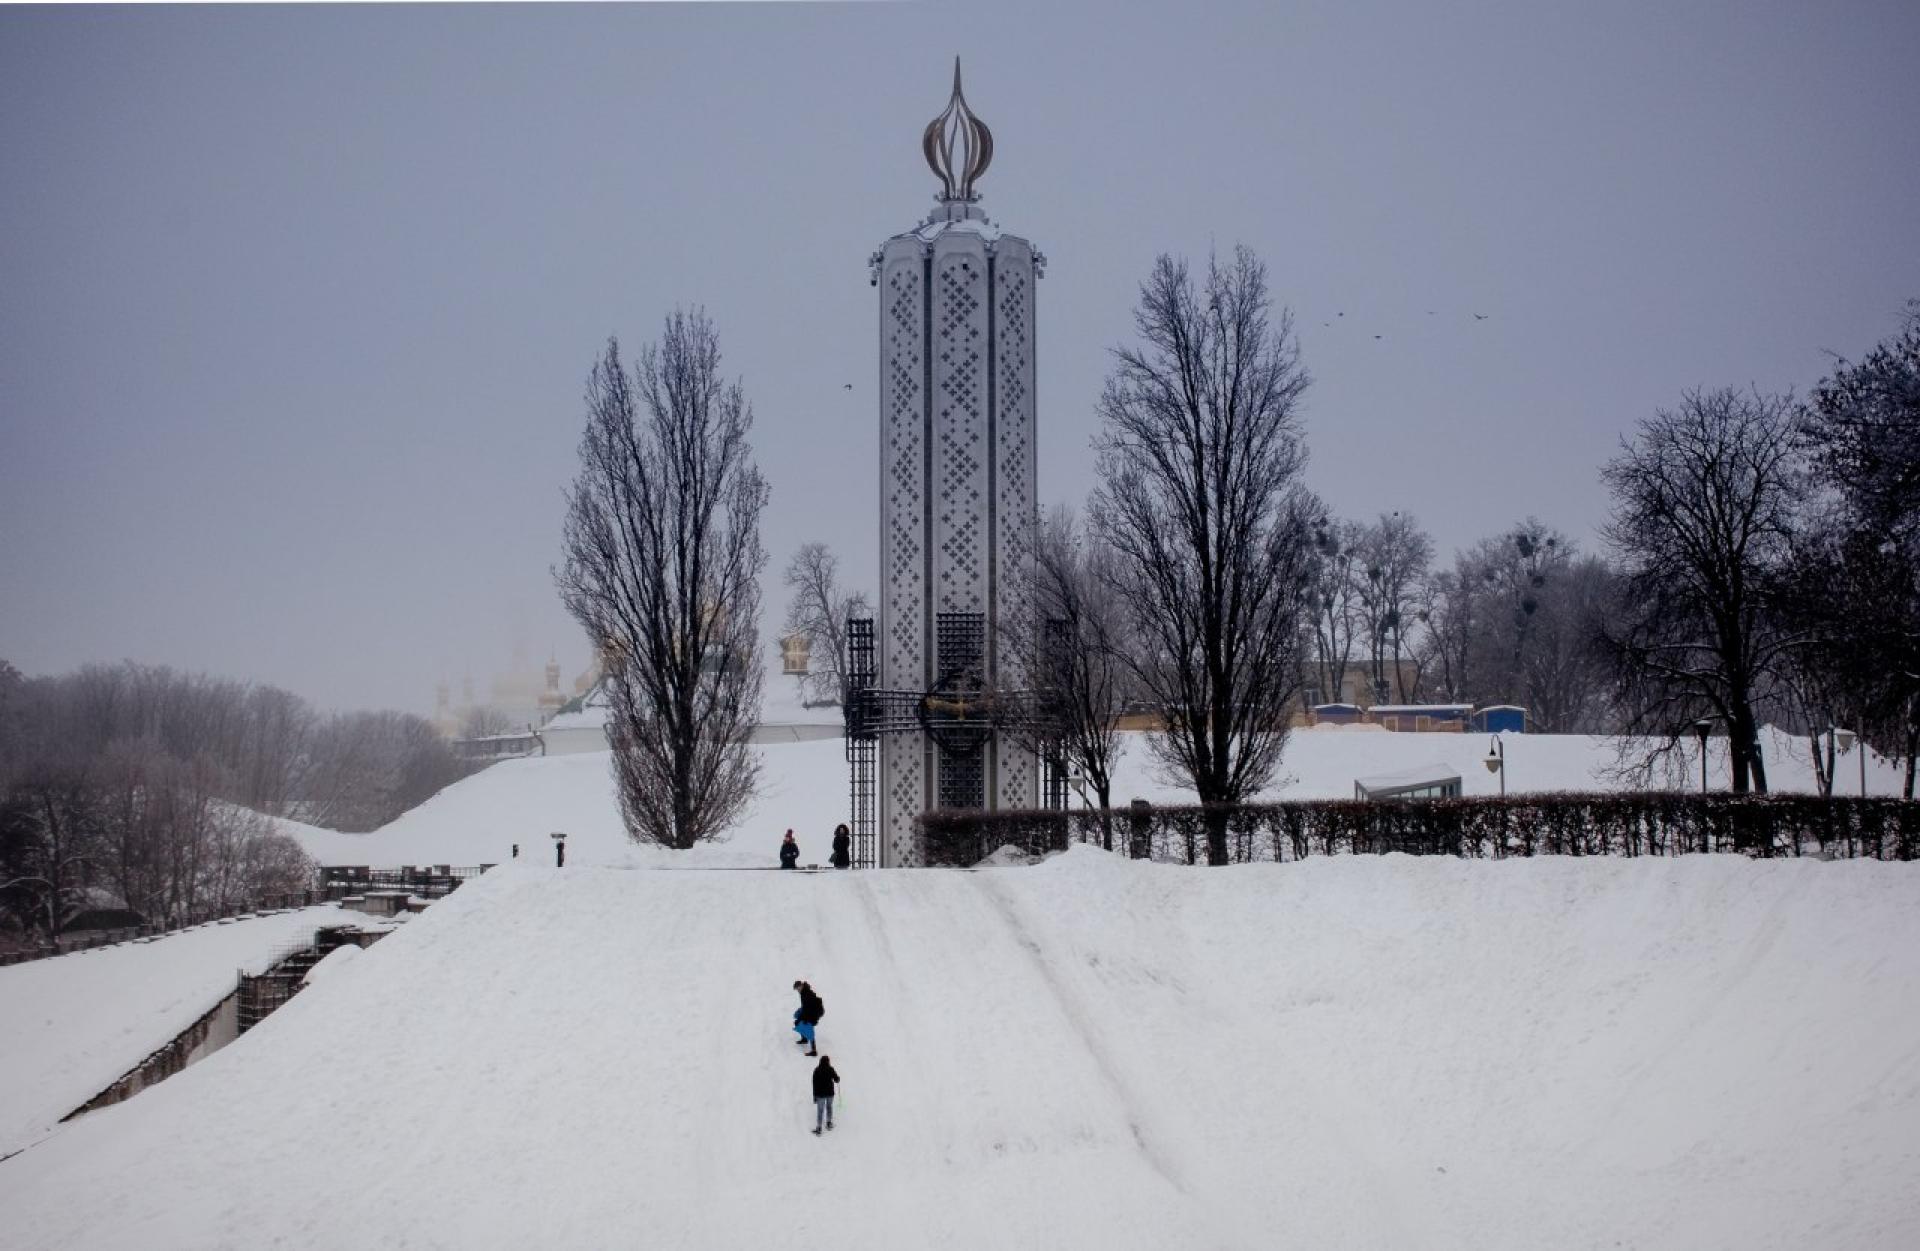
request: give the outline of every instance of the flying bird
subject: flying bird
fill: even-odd
[[[1473,315],[1476,320],[1487,320],[1487,315],[1477,314],[1479,313],[1473,313]]]
[[[853,389],[853,384],[849,383],[850,384],[843,384],[843,389],[847,389],[849,390]]]
[[[1381,340],[1383,336],[1378,334],[1373,335],[1373,337],[1376,341]]]

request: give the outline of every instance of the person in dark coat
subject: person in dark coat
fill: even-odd
[[[843,823],[836,826],[832,841],[831,863],[835,869],[847,869],[850,865],[850,831],[848,826]]]
[[[818,1055],[815,1040],[815,1028],[825,1012],[823,1002],[806,980],[794,982],[794,988],[800,995],[800,1004],[794,1015],[794,1029],[801,1035],[796,1045],[803,1044],[809,1048],[807,1055]]]
[[[821,1061],[812,1074],[812,1088],[816,1113],[816,1127],[812,1132],[817,1136],[822,1133],[822,1124],[827,1131],[833,1128],[833,1103],[836,1085],[841,1079],[830,1063],[830,1056],[822,1056]]]
[[[780,865],[781,869],[796,869],[799,851],[793,832],[790,828],[786,833],[779,852]]]

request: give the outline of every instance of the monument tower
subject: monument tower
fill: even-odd
[[[870,803],[880,866],[918,863],[914,818],[932,808],[1034,808],[1042,804],[1036,755],[968,708],[990,706],[1012,670],[1000,626],[1014,619],[1030,559],[1037,508],[1035,418],[1035,285],[1045,261],[1026,239],[1002,231],[981,212],[976,185],[993,157],[992,132],[966,105],[956,57],[952,94],[945,110],[926,127],[921,148],[939,184],[934,210],[917,227],[888,239],[871,259],[871,278],[879,293],[880,579],[871,679],[883,691],[924,693],[916,725],[879,736]],[[855,761],[855,808],[860,809],[860,763]]]

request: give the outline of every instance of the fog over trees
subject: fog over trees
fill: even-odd
[[[815,702],[846,703],[848,688],[847,622],[851,618],[868,616],[872,612],[866,593],[842,585],[838,558],[825,543],[808,542],[797,550],[785,570],[784,581],[791,594],[785,624],[786,634],[803,636],[809,644],[809,670],[805,680],[805,698]]]
[[[276,830],[269,817],[285,817],[347,831],[377,829],[472,770],[428,722],[395,712],[321,714],[299,697],[277,688],[132,663],[89,666],[64,676],[29,678],[0,660],[0,928],[51,937],[74,911],[90,906],[126,906],[153,923],[176,921],[312,885],[313,865],[296,841]]]

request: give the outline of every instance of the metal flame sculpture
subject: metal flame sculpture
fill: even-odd
[[[994,145],[990,130],[967,106],[962,92],[960,62],[956,56],[952,94],[944,111],[928,125],[923,135],[923,153],[930,168],[942,181],[941,200],[971,202],[979,199],[973,185],[990,165]]]

